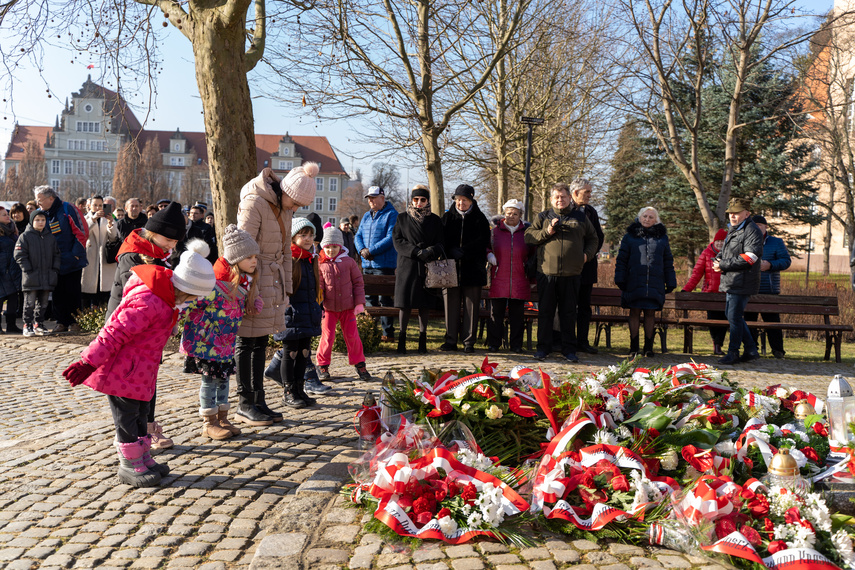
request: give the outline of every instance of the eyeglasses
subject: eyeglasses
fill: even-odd
[[[414,203],[415,202],[422,203],[422,202],[427,203],[429,200],[427,198],[423,197],[415,197],[412,199]]]

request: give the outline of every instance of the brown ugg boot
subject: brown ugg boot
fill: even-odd
[[[229,422],[227,418],[228,414],[228,408],[224,409],[220,408],[218,412],[217,416],[220,426],[225,429],[231,432],[232,436],[241,435],[241,430]]]
[[[201,432],[202,435],[215,440],[222,440],[230,438],[233,436],[232,432],[225,428],[221,427],[218,417],[218,412],[213,410],[213,413],[208,414],[202,413],[202,415],[204,422]]]

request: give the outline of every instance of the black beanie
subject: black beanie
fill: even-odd
[[[422,188],[414,188],[411,193],[411,199],[417,197],[423,197],[428,199],[429,202],[430,198],[430,194],[429,190]]]
[[[305,216],[313,225],[315,229],[315,235],[314,240],[319,242],[323,241],[324,233],[323,222],[320,216],[313,212]]]
[[[460,184],[456,189],[452,197],[461,196],[469,199],[470,200],[474,201],[474,190],[472,186],[465,184]]]
[[[152,215],[145,224],[145,229],[152,232],[159,234],[169,239],[180,240],[184,239],[186,230],[185,219],[182,213],[180,203],[173,201],[165,208]]]

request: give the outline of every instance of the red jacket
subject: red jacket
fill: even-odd
[[[693,269],[689,280],[683,288],[684,292],[693,291],[702,278],[704,278],[704,284],[701,292],[719,292],[721,273],[718,273],[713,270],[713,261],[719,252],[711,242],[708,247],[704,250],[698,259]]]
[[[356,305],[365,304],[364,280],[357,264],[348,254],[346,248],[342,248],[337,256],[331,259],[322,250],[319,256],[319,268],[320,284],[323,291],[323,305],[325,311],[340,312],[354,309]]]
[[[525,243],[525,228],[529,225],[522,222],[512,235],[502,219],[500,220],[492,231],[491,240],[491,245],[488,249],[488,253],[494,253],[498,265],[490,267],[491,277],[490,298],[508,298],[529,300],[531,292],[531,284],[525,274],[525,263],[535,249]]]

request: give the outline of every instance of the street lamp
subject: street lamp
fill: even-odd
[[[543,118],[539,118],[522,116],[519,121],[528,126],[527,133],[527,143],[525,167],[525,184],[524,211],[527,221],[531,221],[530,210],[530,193],[531,181],[530,172],[532,149],[532,134],[534,125],[541,125],[545,122]]]

